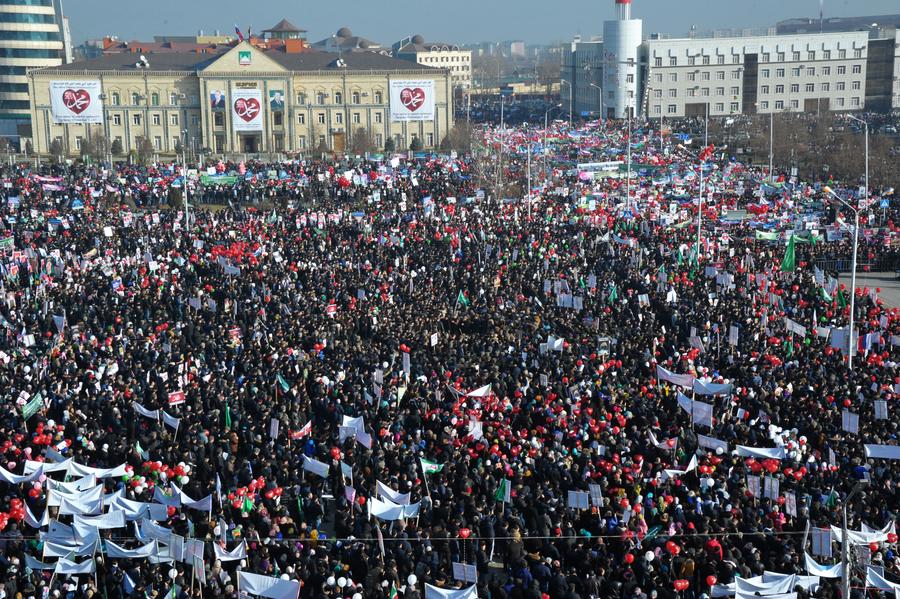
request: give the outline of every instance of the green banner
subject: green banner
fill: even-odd
[[[43,406],[43,402],[40,394],[36,394],[29,402],[22,406],[22,415],[24,420],[28,420],[32,416],[38,412]]]
[[[202,175],[201,178],[201,183],[204,185],[232,185],[236,183],[239,178],[236,176],[230,176],[226,175],[220,176],[216,176]]]

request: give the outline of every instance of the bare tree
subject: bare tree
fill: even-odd
[[[363,127],[358,127],[353,133],[350,145],[350,151],[355,154],[360,155],[370,151],[374,148],[374,141],[371,134],[367,128]]]

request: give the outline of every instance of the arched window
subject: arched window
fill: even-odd
[[[334,96],[335,102],[335,104],[342,104],[343,102],[343,97],[341,92],[335,92]]]
[[[358,92],[353,92],[352,95],[352,103],[355,104],[360,104],[360,93]]]
[[[325,94],[322,92],[317,92],[316,97],[316,103],[322,105],[320,104],[325,104]]]
[[[117,106],[119,106],[121,101],[119,92],[113,92],[111,95],[111,101],[112,105]]]
[[[131,95],[131,104],[134,105],[138,105],[140,97],[138,93],[136,92],[132,92]]]
[[[159,93],[155,92],[154,91],[151,95],[151,104],[154,106],[159,106],[160,102],[160,98]]]

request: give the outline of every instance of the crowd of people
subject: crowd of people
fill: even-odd
[[[651,132],[611,122],[572,129],[558,121],[550,131],[484,129],[484,145],[473,155],[204,164],[186,177],[192,205],[185,215],[180,193],[186,181],[176,165],[4,167],[0,376],[5,400],[0,415],[0,597],[234,597],[247,592],[269,597],[338,598],[416,597],[690,599],[715,596],[844,597],[839,555],[848,544],[851,597],[889,597],[900,578],[895,522],[900,508],[897,410],[900,313],[871,288],[850,289],[830,267],[851,253],[853,219],[831,193],[856,201],[838,182],[801,182],[746,166],[710,147],[694,155],[673,137],[662,153]],[[898,235],[892,208],[861,216],[859,259],[864,264],[893,259]],[[502,152],[505,184],[532,187],[531,199],[510,198],[478,174]],[[628,143],[635,172],[622,172]],[[858,337],[849,342],[851,305]]]

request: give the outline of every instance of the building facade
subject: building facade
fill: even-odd
[[[616,0],[617,18],[603,23],[604,38],[588,42],[573,42],[569,51],[563,51],[560,73],[564,83],[562,87],[563,107],[570,101],[573,114],[598,114],[621,119],[631,107],[633,114],[654,117],[716,116],[780,112],[856,111],[869,110],[882,112],[900,108],[900,35],[893,28],[888,37],[880,37],[875,30],[748,36],[668,39],[655,36],[642,40],[641,21],[630,17],[630,0]]]
[[[64,57],[64,46],[60,19],[53,0],[0,0],[0,136],[16,141],[20,135],[28,136],[29,102],[27,69],[37,67],[50,67],[62,64]]]
[[[409,60],[428,67],[444,69],[450,72],[451,82],[456,89],[467,89],[471,86],[472,78],[472,52],[457,45],[453,44],[433,42],[426,42],[422,35],[414,35],[393,45],[392,50],[397,58]]]
[[[407,148],[417,139],[425,148],[436,148],[453,125],[453,97],[450,73],[366,51],[342,56],[320,52],[287,53],[265,52],[246,42],[220,54],[168,53],[146,55],[146,66],[133,54],[116,54],[81,63],[29,72],[34,150],[46,154],[55,140],[67,155],[77,155],[84,140],[99,136],[121,145],[124,154],[138,149],[141,139],[148,139],[159,154],[174,153],[181,144],[219,154],[238,153],[301,152],[322,149],[344,152],[354,146],[354,136],[366,134],[373,149],[382,148],[390,137],[398,150]],[[98,81],[102,92],[102,123],[59,123],[52,110],[51,87],[56,81]],[[392,120],[391,89],[397,87],[432,95],[433,115],[427,120]],[[235,116],[238,97],[249,97],[261,114],[252,129]]]

